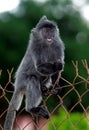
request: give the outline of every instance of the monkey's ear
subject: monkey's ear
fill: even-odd
[[[36,32],[36,28],[34,28],[30,31],[33,33]]]
[[[35,28],[34,27],[31,31],[31,32],[34,36],[37,35],[37,29]]]

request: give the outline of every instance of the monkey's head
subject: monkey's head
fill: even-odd
[[[42,75],[52,75],[57,72],[62,70],[63,67],[61,61],[59,61],[60,59],[60,47],[59,50],[57,49],[59,52],[54,52],[56,51],[55,48],[57,48],[59,43],[58,44],[59,40],[58,42],[59,36],[59,31],[57,25],[52,21],[48,20],[46,16],[43,16],[38,23],[34,29],[33,27],[32,34],[33,37],[32,37],[34,41],[31,47],[32,49],[30,50],[35,50],[36,57],[34,61],[35,61],[35,66],[37,71]],[[44,48],[45,46],[45,50]],[[37,53],[36,51],[37,49]],[[34,48],[36,49],[33,49]],[[47,54],[48,53],[50,54]],[[38,57],[40,58],[37,58]]]
[[[44,41],[46,43],[52,43],[54,39],[57,39],[55,38],[58,34],[59,36],[59,32],[56,24],[53,22],[49,20],[48,20],[46,16],[43,16],[40,20],[36,26],[37,27],[32,30],[32,31],[35,37],[37,36],[38,37]]]

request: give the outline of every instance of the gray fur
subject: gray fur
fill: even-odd
[[[15,76],[15,82],[14,84],[15,88],[8,110],[4,126],[4,130],[12,130],[13,126],[13,123],[16,115],[16,111],[19,110],[24,94],[26,98],[26,111],[30,112],[30,109],[36,107],[41,103],[42,99],[42,94],[41,89],[40,80],[42,76],[38,70],[37,71],[39,63],[40,64],[47,63],[51,63],[53,64],[59,60],[62,65],[64,66],[64,46],[62,41],[59,36],[59,31],[57,25],[53,22],[49,20],[48,20],[46,16],[43,16],[38,23],[35,28],[32,29],[31,33],[28,47],[26,52],[19,66]],[[44,42],[43,34],[42,33],[42,29],[43,29],[45,24],[48,24],[54,26],[55,28],[55,32],[53,42],[49,44],[49,43]],[[47,83],[45,83],[45,84],[48,89],[50,84],[51,86],[52,79],[49,79]],[[60,70],[60,74],[63,69],[63,66],[62,69]],[[45,25],[47,26],[49,25]]]

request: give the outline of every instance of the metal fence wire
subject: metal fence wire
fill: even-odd
[[[15,121],[13,130],[67,130],[65,129],[72,130],[81,130],[79,129],[86,130],[84,129],[88,130],[89,128],[89,116],[88,112],[89,110],[89,106],[87,102],[86,101],[88,101],[89,87],[89,69],[88,64],[86,60],[82,60],[82,65],[86,72],[87,76],[85,77],[80,74],[79,69],[79,65],[78,61],[72,61],[73,67],[74,65],[75,75],[73,79],[71,82],[66,79],[62,77],[60,79],[62,80],[63,84],[63,86],[59,89],[63,89],[62,90],[61,94],[55,96],[50,94],[50,95],[45,98],[43,98],[43,103],[48,109],[50,117],[48,120],[42,118],[36,117],[34,121],[33,118],[33,117],[27,113],[25,111],[24,100],[20,109],[17,113]],[[0,83],[0,130],[4,130],[3,127],[5,119],[5,118],[10,101],[13,92],[12,88],[13,84],[12,79],[13,68],[11,71],[7,70],[8,78],[8,80],[4,87]],[[2,76],[3,71],[1,69],[0,71],[0,78],[1,80]],[[71,104],[69,98],[70,95],[70,97],[72,96],[74,100],[73,99]],[[85,103],[88,105],[84,105],[84,99],[85,97]],[[55,83],[53,86],[55,90]],[[80,129],[78,126],[80,125]],[[82,91],[79,90],[82,89]],[[55,81],[56,82],[58,79]],[[54,100],[54,104],[53,102]],[[72,105],[69,105],[70,104]]]

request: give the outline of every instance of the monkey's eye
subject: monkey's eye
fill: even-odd
[[[44,31],[45,33],[50,32],[54,32],[56,30],[49,28],[44,28]]]
[[[45,33],[49,32],[49,29],[48,28],[44,28],[43,30]]]
[[[51,32],[54,32],[54,29],[50,29]]]

